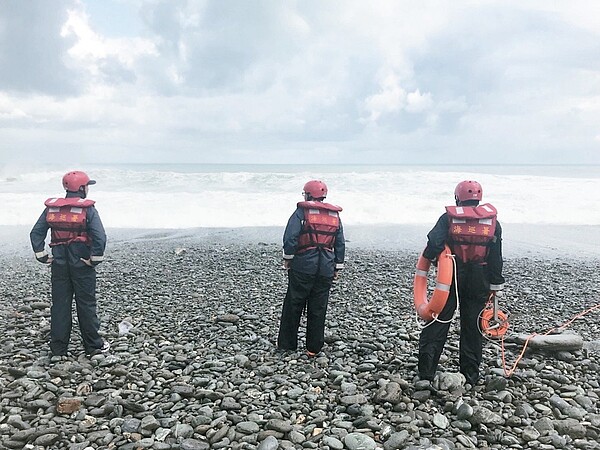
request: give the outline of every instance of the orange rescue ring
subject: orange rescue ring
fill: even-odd
[[[418,260],[415,273],[413,290],[414,296],[414,303],[418,314],[423,320],[430,321],[440,313],[444,307],[448,298],[453,276],[453,261],[451,251],[447,245],[438,257],[436,285],[432,296],[429,301],[427,297],[427,276],[432,262],[421,255]]]
[[[490,338],[499,338],[504,336],[509,329],[508,315],[499,309],[497,312],[497,321],[494,317],[494,311],[492,307],[486,307],[481,314],[480,324],[482,333]]]

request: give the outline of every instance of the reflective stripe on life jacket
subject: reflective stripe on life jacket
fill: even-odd
[[[95,202],[91,200],[76,198],[52,198],[45,201],[46,208],[46,220],[51,229],[51,239],[50,246],[63,245],[68,245],[74,242],[82,242],[91,245],[91,239],[87,232],[87,208],[93,206]]]
[[[303,208],[304,212],[304,223],[298,241],[297,253],[301,253],[314,248],[324,248],[332,251],[340,225],[339,213],[342,209],[341,207],[317,201],[304,201],[297,204],[298,207]]]
[[[477,206],[448,206],[446,209],[449,219],[448,243],[454,254],[463,262],[475,262],[484,263],[489,251],[489,246],[495,239],[496,220],[497,210],[490,204],[484,204]]]

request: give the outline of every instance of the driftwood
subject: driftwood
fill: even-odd
[[[583,346],[583,338],[579,335],[575,333],[561,333],[563,334],[541,335],[537,335],[530,339],[527,348],[533,350],[538,350],[551,352],[564,351],[574,351],[581,350]],[[509,340],[512,342],[520,344],[524,344],[530,336],[526,334],[517,334],[511,336]]]

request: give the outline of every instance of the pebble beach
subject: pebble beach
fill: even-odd
[[[298,353],[275,353],[275,341],[286,284],[278,232],[254,233],[241,242],[237,230],[200,236],[147,233],[136,239],[117,238],[108,243],[107,260],[98,267],[98,305],[102,334],[111,344],[110,353],[86,357],[75,323],[68,357],[51,357],[48,346],[50,311],[50,271],[21,247],[0,254],[0,392],[0,449],[123,449],[191,450],[214,449],[463,449],[595,449],[600,448],[600,323],[598,310],[574,321],[565,332],[580,335],[584,346],[575,350],[527,350],[510,378],[504,375],[504,366],[511,367],[523,345],[506,341],[504,358],[498,341],[485,342],[481,383],[471,387],[458,372],[458,321],[452,326],[435,383],[419,382],[416,375],[419,322],[415,320],[412,299],[412,281],[418,251],[413,248],[378,248],[348,243],[346,268],[332,288],[326,326],[326,346],[316,359],[304,356],[302,326]],[[541,332],[560,325],[582,311],[600,303],[598,258],[510,252],[505,257],[506,290],[501,306],[511,313],[509,334]]]

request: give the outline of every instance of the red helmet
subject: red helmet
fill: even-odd
[[[328,190],[326,185],[324,182],[317,180],[311,180],[306,183],[303,188],[303,193],[310,195],[313,199],[326,198]]]
[[[473,200],[482,201],[482,188],[480,184],[475,181],[466,180],[461,182],[456,186],[455,191],[455,197],[458,201],[463,202],[469,200]]]
[[[90,179],[88,175],[84,172],[80,171],[71,171],[64,175],[62,179],[62,183],[65,190],[72,192],[78,192],[82,186],[92,185],[96,183],[96,181]]]

